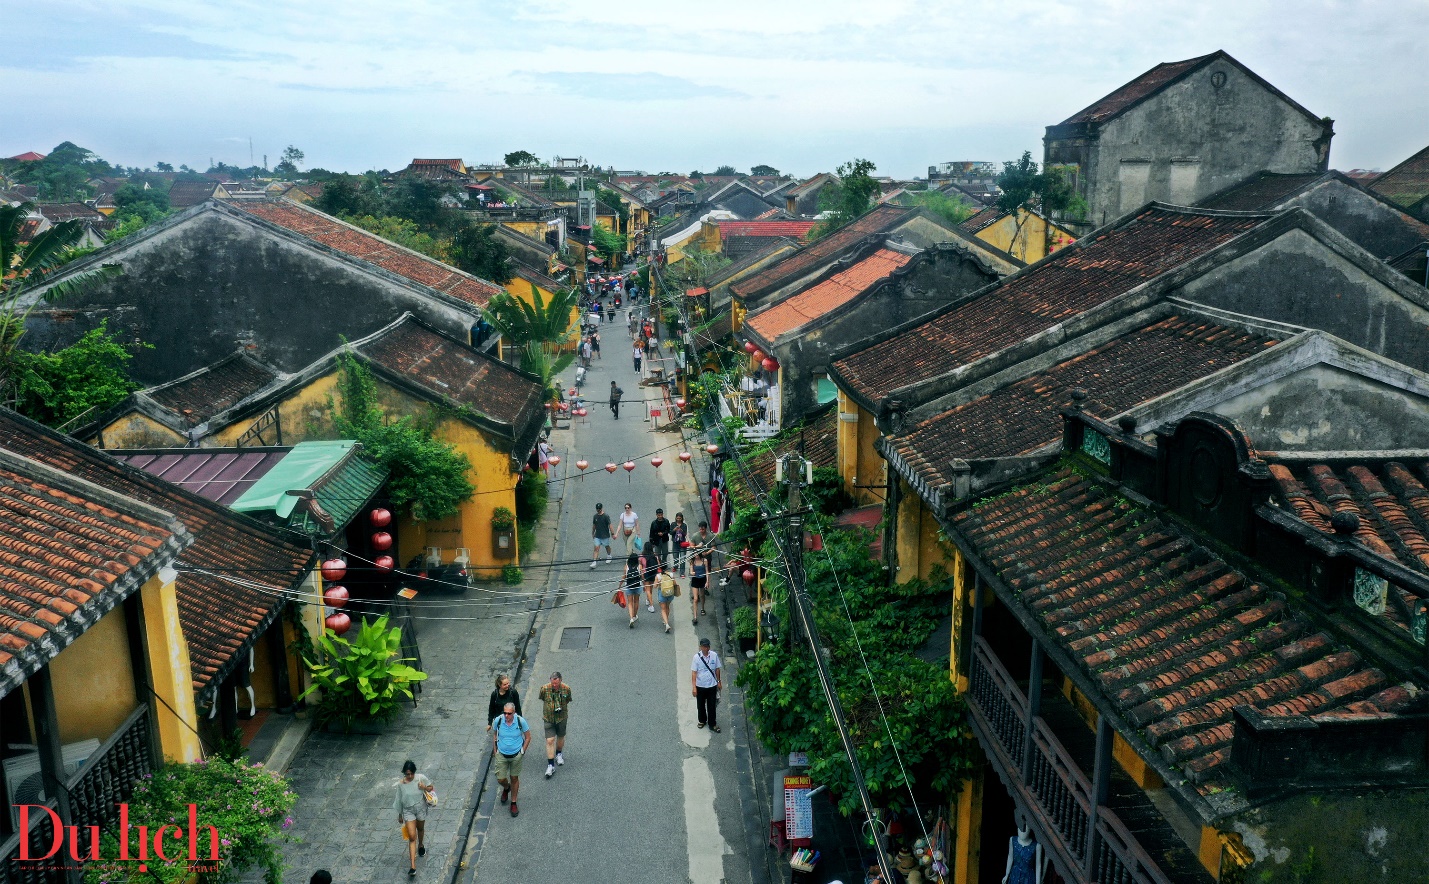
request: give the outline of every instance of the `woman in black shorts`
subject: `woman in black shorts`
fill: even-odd
[[[646,595],[648,610],[653,613],[655,609],[655,585],[660,564],[659,557],[651,551],[649,555],[640,557],[640,564],[643,571],[644,591]]]
[[[626,566],[621,578],[621,585],[625,594],[627,610],[629,615],[629,625],[632,630],[638,617],[642,578],[640,558],[632,552],[627,559]]]
[[[690,595],[692,607],[692,625],[698,625],[698,616],[705,613],[703,606],[703,597],[708,577],[708,562],[707,551],[703,548],[693,549],[690,561]]]

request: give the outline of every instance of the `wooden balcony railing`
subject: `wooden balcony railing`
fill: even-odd
[[[1038,840],[1061,856],[1058,866],[1079,884],[1171,884],[1109,807],[1095,805],[1092,783],[1040,717],[1031,717],[1030,737],[1028,732],[1029,708],[1027,698],[982,637],[974,639],[968,697],[973,720],[997,766],[1005,769],[1004,775],[1038,819]],[[1027,777],[1023,776],[1023,758],[1029,759]],[[1088,851],[1092,852],[1092,862],[1088,864]]]
[[[89,850],[89,826],[99,826],[101,831],[116,831],[119,804],[131,801],[136,783],[154,770],[149,709],[142,705],[107,739],[65,783],[73,819],[82,839],[80,853],[85,856]],[[47,862],[20,862],[19,857],[20,837],[18,833],[0,845],[0,881],[4,884],[61,884],[67,879],[64,870],[56,867],[63,864],[71,851],[67,844],[60,855]],[[31,856],[43,856],[53,844],[53,826],[48,813],[31,816],[28,836]],[[46,805],[54,810],[57,804],[52,797]]]

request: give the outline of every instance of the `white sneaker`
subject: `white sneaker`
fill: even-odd
[[[605,560],[607,564],[611,563],[612,562],[612,558],[611,556],[607,556],[606,560]]]
[[[548,763],[545,773],[545,778],[549,779],[552,777],[555,771],[555,764]]]
[[[656,610],[653,604],[649,604],[647,607],[648,611],[652,613]]]
[[[597,562],[596,560],[592,560],[590,564],[590,569],[595,569],[597,566]]]
[[[556,763],[559,767],[564,765],[563,753],[559,752],[556,755]]]

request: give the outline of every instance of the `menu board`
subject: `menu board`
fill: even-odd
[[[812,779],[806,775],[784,776],[785,820],[786,837],[792,841],[796,839],[811,839],[813,835],[813,814],[811,797]]]

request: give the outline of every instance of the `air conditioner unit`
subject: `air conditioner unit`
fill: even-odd
[[[2,762],[13,829],[18,830],[19,818],[17,804],[43,804],[47,799],[44,790],[38,751],[31,751],[21,755],[6,759]],[[82,768],[92,754],[99,749],[100,741],[95,738],[64,745],[62,751],[65,778],[72,777]]]

